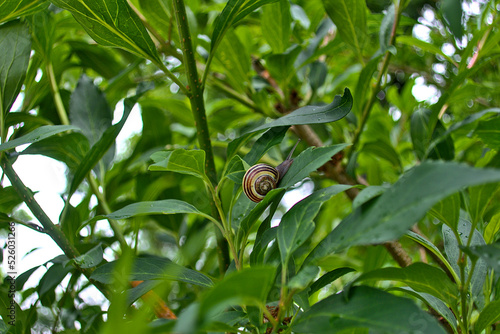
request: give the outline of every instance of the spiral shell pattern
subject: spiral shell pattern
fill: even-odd
[[[243,178],[243,189],[247,197],[251,200],[255,202],[260,202],[264,198],[267,193],[273,189],[275,189],[279,179],[279,175],[278,171],[274,168],[268,165],[264,164],[257,164],[248,169]]]

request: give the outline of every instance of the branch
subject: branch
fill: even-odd
[[[69,241],[61,230],[58,225],[53,224],[50,219],[34,198],[33,193],[26,187],[13,168],[11,163],[8,159],[5,154],[1,154],[0,163],[2,169],[9,179],[13,187],[26,204],[33,214],[39,221],[42,225],[45,231],[56,243],[70,260],[80,256],[79,252]],[[93,284],[102,292],[104,296],[109,297],[109,294],[105,286],[98,282],[89,278],[94,269],[91,268],[81,268],[73,261],[75,268],[85,275],[89,281]]]
[[[188,82],[187,95],[190,99],[191,107],[197,131],[197,136],[200,147],[205,151],[205,172],[215,188],[217,184],[217,176],[211,142],[206,115],[203,97],[203,86],[201,80],[199,80],[194,54],[184,1],[182,0],[173,0],[174,15],[177,23],[186,74]],[[218,246],[219,263],[221,274],[224,273],[229,264],[229,251],[227,241],[219,230],[215,228]],[[216,204],[212,198],[210,202],[213,217],[220,218]]]

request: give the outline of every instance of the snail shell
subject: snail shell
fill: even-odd
[[[287,159],[275,168],[272,167],[266,164],[258,164],[253,166],[248,169],[243,178],[242,187],[244,192],[248,198],[254,202],[260,202],[268,192],[277,187],[279,183],[290,167],[293,162],[291,158],[292,154],[298,143],[298,141],[291,151]]]
[[[275,189],[279,181],[279,174],[278,170],[268,165],[264,164],[257,164],[248,169],[243,178],[242,186],[245,193],[247,197],[251,200],[255,202],[260,202],[264,198],[267,193],[273,189]]]

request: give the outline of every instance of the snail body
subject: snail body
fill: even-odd
[[[248,198],[254,202],[260,202],[268,192],[277,187],[279,183],[290,167],[293,161],[294,160],[290,158],[298,143],[298,142],[291,151],[287,159],[275,168],[266,164],[261,163],[253,166],[248,169],[243,178],[242,187],[245,194]]]

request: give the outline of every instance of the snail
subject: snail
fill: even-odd
[[[292,149],[287,158],[287,159],[275,168],[263,163],[255,165],[249,168],[244,175],[242,185],[245,195],[254,202],[260,202],[268,192],[277,187],[279,183],[290,167],[293,162],[292,155],[299,142],[299,140]]]

